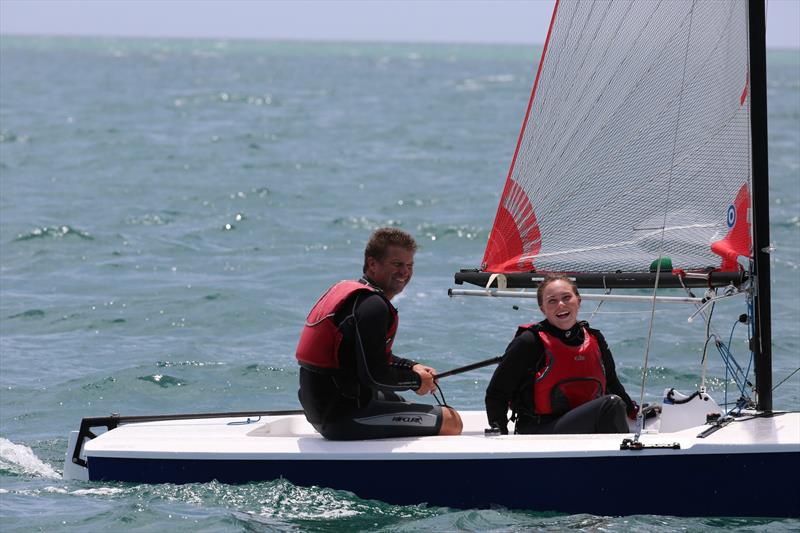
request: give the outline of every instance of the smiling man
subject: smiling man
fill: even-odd
[[[301,367],[299,398],[308,421],[327,439],[344,440],[437,435],[455,435],[461,433],[462,425],[458,412],[449,407],[410,403],[398,395],[397,391],[412,390],[421,396],[435,390],[434,369],[393,354],[392,347],[400,318],[390,300],[402,292],[412,278],[416,245],[412,235],[395,228],[380,228],[373,233],[365,249],[362,279],[342,281],[331,287],[315,304],[308,316],[299,341],[296,356]]]

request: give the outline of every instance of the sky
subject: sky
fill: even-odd
[[[552,11],[553,0],[182,0],[0,0],[0,34],[67,35],[86,35],[136,37],[193,37],[282,40],[516,43],[543,43]],[[800,0],[768,0],[767,19],[767,47],[772,48],[800,48]]]

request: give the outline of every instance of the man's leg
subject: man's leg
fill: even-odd
[[[442,407],[442,422],[439,435],[460,435],[463,429],[463,423],[458,412],[454,409],[448,406],[449,407]]]
[[[354,440],[422,436],[430,436],[442,434],[455,434],[457,415],[454,417],[451,409],[433,405],[410,403],[402,401],[372,399],[367,406],[353,411],[349,415],[328,421],[316,428],[325,438],[333,440]],[[451,433],[441,433],[446,430]]]

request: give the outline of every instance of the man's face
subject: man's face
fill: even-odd
[[[377,286],[383,290],[386,295],[390,299],[401,292],[411,279],[413,272],[414,253],[398,246],[388,246],[386,257],[381,261],[371,257],[367,257],[367,275]]]

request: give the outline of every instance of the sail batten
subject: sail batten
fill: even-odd
[[[488,272],[560,271],[565,272],[647,272],[652,262],[663,255],[670,258],[674,268],[688,271],[737,271],[740,256],[750,256],[750,222],[742,194],[749,200],[749,112],[746,4],[740,1],[716,2],[601,0],[589,2],[561,0],[557,3],[518,143],[481,267]]]

